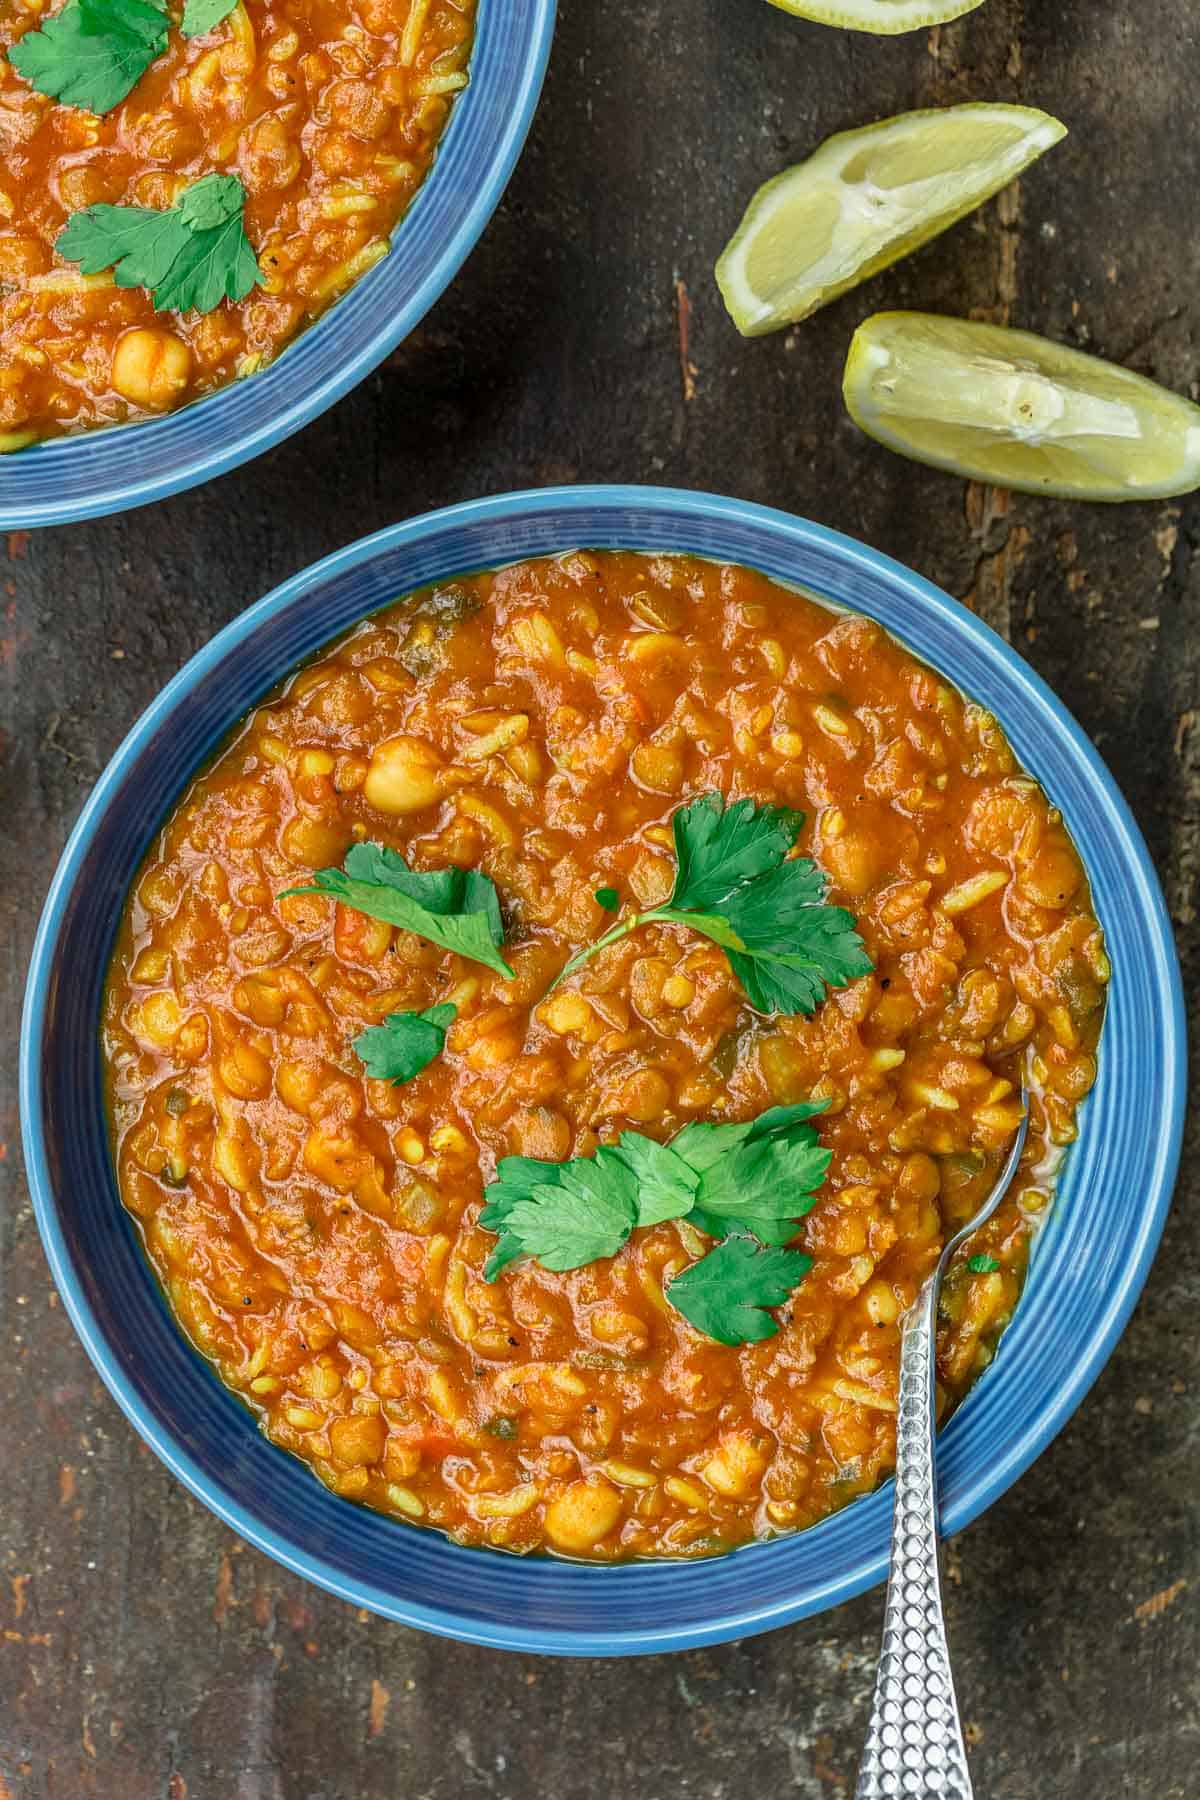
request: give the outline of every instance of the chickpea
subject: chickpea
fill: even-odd
[[[183,395],[190,380],[192,359],[189,347],[171,333],[159,328],[135,328],[123,333],[117,342],[112,359],[111,379],[114,390],[136,405],[155,411],[169,410]]]
[[[1050,838],[1042,844],[1033,857],[1017,874],[1017,884],[1023,896],[1040,906],[1054,910],[1066,909],[1079,887],[1083,874],[1077,856],[1065,840]]]
[[[644,1019],[651,1020],[661,1012],[664,1003],[663,996],[666,983],[671,977],[671,965],[662,958],[641,957],[635,962],[630,973],[630,994],[635,1008]]]
[[[594,1021],[594,1015],[588,1001],[580,994],[569,990],[560,991],[540,1004],[537,1010],[538,1021],[559,1036],[564,1036],[578,1033],[587,1029]]]
[[[511,1117],[508,1128],[515,1153],[547,1161],[560,1161],[569,1155],[571,1140],[570,1124],[563,1114],[544,1106],[520,1110]]]
[[[710,1487],[725,1497],[736,1498],[745,1495],[759,1481],[766,1466],[766,1457],[757,1443],[745,1432],[728,1433],[721,1441],[717,1449],[705,1464],[701,1473]]]
[[[341,1463],[351,1466],[363,1466],[377,1463],[383,1457],[387,1435],[385,1423],[379,1415],[352,1415],[334,1420],[330,1427],[330,1442],[334,1457]]]
[[[271,1068],[266,1058],[249,1043],[239,1041],[232,1050],[221,1058],[218,1066],[221,1079],[227,1089],[237,1097],[246,1100],[260,1097],[269,1090],[271,1082]]]
[[[422,739],[402,735],[387,740],[374,749],[363,789],[364,795],[370,805],[385,813],[405,815],[421,811],[435,804],[443,793],[443,775],[439,757],[435,749]]]
[[[640,1123],[653,1122],[661,1118],[671,1102],[671,1089],[665,1077],[655,1069],[637,1071],[623,1084],[618,1097],[618,1110],[626,1116]]]
[[[546,1535],[561,1550],[582,1554],[594,1548],[617,1525],[622,1509],[621,1495],[613,1485],[603,1478],[573,1483],[548,1506],[545,1517]]]
[[[822,860],[836,883],[847,893],[854,896],[863,896],[876,884],[884,870],[885,858],[879,844],[864,833],[852,830],[822,845]]]
[[[304,1165],[309,1173],[339,1192],[349,1192],[372,1167],[371,1155],[353,1133],[347,1132],[335,1135],[311,1131],[304,1144]]]
[[[339,80],[330,87],[327,98],[331,115],[335,124],[360,139],[371,141],[382,137],[391,123],[392,113],[367,82],[360,80]]]
[[[313,158],[324,174],[334,177],[343,177],[361,172],[365,167],[370,153],[346,131],[327,131],[317,133],[313,141]]]
[[[920,1201],[932,1200],[940,1193],[941,1179],[938,1167],[933,1158],[921,1151],[907,1158],[898,1180],[898,1190],[903,1197]]]
[[[183,1015],[175,996],[168,992],[159,992],[149,996],[142,1002],[134,1028],[138,1035],[161,1049],[170,1049],[183,1022]]]
[[[895,1324],[899,1317],[900,1305],[894,1288],[891,1283],[877,1278],[863,1290],[862,1297],[865,1310],[873,1325],[878,1327]]]
[[[248,189],[254,193],[285,189],[294,181],[300,170],[301,158],[299,147],[291,138],[281,118],[274,114],[264,114],[254,123],[243,137],[240,160],[241,167]]]
[[[635,779],[643,787],[654,793],[676,794],[682,785],[684,770],[683,758],[680,750],[672,746],[643,743],[633,751],[630,766]]]
[[[280,837],[280,848],[289,861],[301,868],[319,868],[340,862],[345,853],[349,836],[348,829],[336,821],[327,821],[297,816],[286,825]]]

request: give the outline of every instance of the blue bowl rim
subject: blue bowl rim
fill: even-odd
[[[886,1573],[886,1551],[866,1558],[847,1576],[812,1586],[802,1600],[724,1612],[701,1625],[617,1633],[564,1628],[482,1625],[454,1611],[405,1602],[365,1581],[350,1578],[267,1527],[204,1473],[140,1403],[102,1337],[72,1265],[59,1218],[42,1125],[41,1048],[57,937],[73,884],[112,796],[146,744],[185,695],[263,622],[335,576],[355,570],[376,556],[459,526],[497,526],[561,511],[584,513],[589,507],[655,509],[716,525],[752,524],[788,534],[798,549],[820,550],[905,592],[1001,663],[1029,699],[1048,711],[1089,776],[1147,903],[1144,925],[1162,1010],[1163,1066],[1167,1087],[1154,1169],[1132,1243],[1078,1362],[1045,1393],[1004,1460],[978,1474],[942,1513],[941,1532],[949,1537],[975,1520],[1017,1480],[1060,1431],[1091,1387],[1117,1343],[1145,1282],[1165,1224],[1181,1152],[1187,1083],[1186,1025],[1181,973],[1168,914],[1147,848],[1124,798],[1091,742],[1050,688],[998,634],[937,587],[895,560],[839,532],[780,510],[701,492],[626,485],[593,485],[520,491],[458,504],[393,525],[347,546],[293,576],[227,625],[171,679],[121,742],[80,814],[55,872],[36,934],[28,978],[20,1044],[20,1098],[23,1150],[35,1216],[55,1283],[70,1318],[98,1374],[135,1429],[185,1487],[240,1536],[280,1564],[343,1600],[405,1625],[489,1647],[573,1656],[633,1655],[693,1648],[774,1629],[846,1601],[879,1582]],[[769,1553],[769,1544],[731,1552],[732,1557]],[[581,1565],[610,1579],[620,1571]]]
[[[529,131],[541,93],[554,34],[557,0],[520,0],[529,13],[529,55],[520,72],[514,98],[482,168],[482,178],[469,207],[453,232],[430,250],[416,271],[415,281],[393,312],[395,297],[388,290],[388,256],[353,284],[379,296],[379,321],[330,376],[259,425],[250,411],[247,423],[216,450],[167,473],[154,473],[154,433],[162,424],[204,412],[230,394],[245,392],[269,401],[271,370],[313,336],[336,332],[343,296],[286,346],[276,362],[246,382],[230,384],[192,402],[179,413],[47,440],[12,455],[45,460],[49,494],[42,500],[5,501],[2,478],[8,457],[0,456],[0,530],[39,528],[129,511],[219,477],[275,447],[339,401],[411,333],[452,282],[488,224],[507,187]],[[52,490],[55,464],[75,448],[115,437],[130,475],[106,473],[103,485],[79,498],[63,499]],[[490,71],[475,55],[471,64],[472,81],[456,103],[427,176],[395,230],[398,235],[419,208],[435,204],[445,177],[444,154],[469,107],[486,99]],[[504,0],[480,0],[480,6],[500,6]]]

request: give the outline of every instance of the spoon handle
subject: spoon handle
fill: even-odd
[[[905,1317],[902,1328],[892,1548],[882,1644],[869,1727],[855,1792],[856,1800],[972,1800],[972,1789],[958,1714],[945,1629],[938,1565],[936,1487],[934,1469],[934,1363],[937,1275],[935,1271]]]

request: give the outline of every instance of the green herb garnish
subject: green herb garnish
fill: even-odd
[[[778,1249],[795,1236],[799,1219],[810,1209],[831,1161],[809,1121],[824,1108],[820,1103],[773,1108],[744,1125],[689,1123],[667,1146],[634,1131],[589,1156],[552,1164],[525,1157],[504,1157],[487,1189],[479,1223],[500,1239],[484,1270],[489,1281],[519,1257],[531,1256],[549,1270],[566,1271],[617,1254],[635,1228],[681,1217],[723,1242],[670,1284],[666,1297],[699,1329],[725,1343],[756,1341],[777,1329],[760,1309],[778,1304],[811,1267],[811,1258]],[[786,1272],[793,1278],[777,1291]]]
[[[737,1231],[749,1231],[764,1244],[786,1244],[795,1234],[796,1220],[810,1210],[831,1161],[831,1153],[821,1147],[815,1131],[801,1129],[807,1120],[824,1110],[824,1104],[799,1103],[766,1111],[746,1128],[745,1136],[709,1164],[701,1174],[691,1222],[710,1235],[721,1237]],[[681,1155],[688,1156],[688,1142],[674,1144]],[[695,1125],[687,1127],[681,1137],[705,1129]]]
[[[184,36],[190,38],[205,34],[212,30],[236,9],[239,0],[186,0],[181,27]]]
[[[514,972],[497,951],[504,934],[497,892],[491,879],[475,871],[453,867],[431,872],[413,871],[401,855],[374,842],[351,846],[342,869],[328,868],[314,872],[312,884],[285,890],[280,898],[290,894],[324,894],[356,910],[413,933],[442,948],[479,962],[510,979]]]
[[[789,857],[805,818],[801,813],[745,798],[729,804],[715,791],[676,811],[672,821],[677,861],[676,881],[667,903],[623,920],[567,963],[558,980],[572,973],[598,951],[650,922],[685,924],[722,946],[752,1005],[762,1013],[811,1013],[824,999],[829,988],[843,986],[873,968],[849,911],[825,904],[826,878],[810,859]]]
[[[619,891],[612,887],[606,886],[598,888],[594,891],[594,897],[598,904],[606,911],[615,911],[619,909],[620,903]]]
[[[397,1086],[412,1079],[440,1054],[444,1046],[446,1031],[455,1018],[457,1009],[453,1004],[444,1003],[422,1011],[403,1011],[391,1014],[380,1025],[368,1027],[353,1040],[353,1048],[372,1078],[386,1080]]]
[[[638,1178],[616,1148],[600,1148],[591,1158],[577,1158],[558,1166],[555,1181],[532,1184],[525,1195],[508,1203],[504,1221],[504,1236],[519,1245],[519,1253],[534,1257],[548,1271],[568,1271],[615,1255],[628,1238],[637,1217]]]
[[[8,51],[8,60],[19,75],[41,94],[99,115],[110,111],[126,97],[153,61],[167,49],[169,22],[163,6],[148,0],[70,0],[38,30],[25,33]]]
[[[985,1254],[976,1254],[967,1259],[965,1266],[970,1273],[977,1274],[985,1274],[999,1271],[1001,1267],[1000,1262],[992,1256]]]
[[[805,1253],[777,1247],[764,1247],[752,1236],[736,1232],[675,1277],[666,1287],[666,1297],[700,1332],[728,1346],[760,1341],[774,1335],[779,1327],[765,1309],[782,1304],[812,1267],[812,1258]]]
[[[39,93],[101,116],[124,100],[148,68],[167,49],[170,23],[163,0],[70,0],[39,29],[25,33],[8,51],[8,60],[20,76]],[[238,0],[187,0],[182,19],[182,34],[189,38],[209,31],[233,10]]]
[[[244,188],[236,176],[212,174],[188,187],[173,206],[162,210],[99,203],[74,214],[56,241],[56,251],[67,260],[78,263],[86,275],[112,268],[117,287],[143,287],[151,292],[156,310],[210,312],[225,299],[242,300],[261,279],[257,259],[243,229]]]

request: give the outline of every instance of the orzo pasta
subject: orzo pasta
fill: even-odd
[[[6,57],[58,14],[51,0],[0,0],[0,450],[20,448],[36,439],[161,412],[258,370],[387,251],[390,235],[426,175],[456,93],[466,86],[476,0],[242,0],[211,29],[186,38],[176,10],[164,52],[153,60],[121,103],[100,115],[41,93]],[[55,249],[69,221],[93,206],[166,210],[193,183],[216,172],[237,177],[245,191],[245,229],[263,277],[244,297],[206,312],[157,311],[147,288],[116,286],[111,268],[85,274]]]
[[[899,1319],[945,1238],[992,1180],[1030,1092],[1031,1130],[1018,1181],[948,1278],[939,1341],[940,1402],[949,1409],[987,1362],[1018,1297],[1031,1227],[1045,1208],[1094,1065],[1108,968],[1080,862],[1058,815],[1017,763],[996,722],[863,617],[835,613],[743,569],[670,556],[576,553],[451,582],[369,619],[260,706],[186,795],[147,859],[121,926],[102,1026],[120,1186],[181,1324],[271,1434],[340,1493],[472,1543],[599,1557],[697,1554],[813,1522],[879,1482],[892,1466]],[[812,1123],[833,1160],[795,1239],[813,1260],[760,1342],[715,1343],[668,1302],[669,1283],[710,1247],[686,1217],[635,1229],[616,1254],[558,1274],[528,1256],[484,1279],[497,1236],[479,1224],[483,1188],[505,1156],[558,1164],[634,1132],[664,1142],[692,1123],[741,1122],[802,1099],[826,1103]],[[872,965],[805,1016],[755,1012],[722,947],[679,923],[645,923],[551,987],[571,954],[604,932],[615,903],[655,907],[673,883],[672,815],[705,793],[779,803],[807,815],[800,841],[855,918]],[[415,869],[485,873],[500,898],[508,975],[319,893],[287,894],[358,843],[401,851]],[[388,1017],[445,1005],[445,1045],[398,1085],[369,1073],[353,1041]]]

